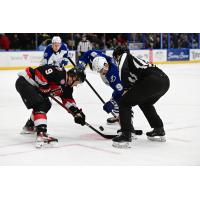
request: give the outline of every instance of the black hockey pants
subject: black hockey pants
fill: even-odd
[[[120,100],[119,105],[119,112],[120,118],[121,128],[123,132],[127,132],[131,131],[132,124],[131,123],[131,107],[134,106],[138,105],[144,114],[149,123],[152,128],[158,128],[163,127],[163,123],[161,119],[157,113],[153,105],[158,101],[160,97],[161,97],[166,93],[169,88],[169,79],[166,74],[159,69],[155,68],[146,75],[140,80],[136,81],[134,85],[128,92],[124,94]]]
[[[24,77],[19,77],[16,82],[15,87],[16,85],[16,89],[21,96],[22,99],[27,108],[30,109],[32,108],[35,112],[40,111],[47,113],[51,107],[51,103],[48,97],[44,95],[42,95],[36,87],[31,85],[32,84],[28,83]]]

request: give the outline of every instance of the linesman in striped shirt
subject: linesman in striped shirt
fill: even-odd
[[[153,130],[146,133],[148,139],[153,140],[161,141],[165,142],[165,134],[164,127],[163,123],[156,110],[154,104],[168,91],[170,83],[168,76],[160,69],[156,66],[144,60],[130,54],[129,50],[120,47],[114,50],[113,57],[117,60],[119,69],[119,74],[124,91],[120,100],[118,104],[119,106],[119,111],[121,130],[122,134],[118,136],[113,139],[113,146],[118,147],[125,148],[130,147],[132,141],[131,134],[131,126],[132,128],[131,119],[131,108],[138,105],[145,116],[150,125]]]
[[[89,50],[92,50],[92,45],[90,41],[88,40],[87,39],[86,35],[84,35],[83,34],[82,39],[78,44],[77,49],[78,55],[79,57],[83,54]]]

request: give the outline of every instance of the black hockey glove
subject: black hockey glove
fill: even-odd
[[[85,125],[85,115],[82,111],[82,110],[77,108],[77,107],[72,106],[70,109],[71,112],[74,117],[74,119],[75,123],[80,124],[83,126]]]

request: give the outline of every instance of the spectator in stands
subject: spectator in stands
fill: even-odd
[[[49,43],[50,45],[51,39],[50,38],[45,40],[38,46],[38,50],[41,51],[45,51],[45,50],[48,45]]]
[[[20,49],[21,45],[20,44],[20,40],[17,33],[14,33],[13,37],[11,41],[11,48],[15,50]]]
[[[0,33],[0,47],[5,50],[8,51],[9,51],[10,47],[10,40],[6,34],[2,33],[1,35]]]
[[[181,34],[180,41],[180,48],[189,48],[189,44],[188,35],[186,34]]]
[[[67,44],[69,49],[72,50],[75,48],[75,43],[72,32],[71,34],[67,34],[66,36],[63,36],[63,38],[66,38]]]
[[[116,38],[113,38],[112,43],[112,49],[114,49],[118,46],[118,42]]]
[[[123,38],[121,34],[118,34],[116,39],[117,41],[117,45],[121,46],[119,45],[125,45],[126,43],[125,39]]]
[[[104,49],[105,48],[104,41],[102,39],[102,35],[100,34],[92,34],[91,37],[92,35],[91,40],[93,48],[94,49]]]
[[[160,35],[161,34],[157,35],[156,36],[155,44],[154,44],[153,48],[158,49],[160,49]]]
[[[77,33],[73,34],[74,44],[75,42],[75,48],[77,49],[78,44],[81,40],[81,34],[80,33]]]
[[[19,37],[20,41],[23,45],[22,44],[23,50],[28,50],[35,49],[35,34],[20,33]]]
[[[154,39],[153,34],[149,34],[149,48],[152,49],[154,48]]]
[[[40,50],[44,49],[46,41],[48,38],[52,38],[56,34],[65,40],[62,42],[67,42],[70,49],[77,49],[78,44],[81,40],[81,36],[84,34],[78,33],[21,33],[10,33],[6,34],[0,34],[1,44],[3,39],[3,47],[0,43],[0,48],[8,50],[8,49],[31,50],[40,49]],[[144,45],[141,47],[148,48],[160,48],[160,33],[132,33],[128,34],[116,33],[87,33],[87,39],[91,42],[93,49],[112,49],[119,45],[127,45],[127,40],[131,43],[140,43]],[[198,48],[199,44],[199,33],[170,33],[170,48]],[[168,34],[163,32],[162,36],[162,40],[163,48],[169,48],[168,43]],[[39,47],[36,47],[38,43]],[[6,42],[6,47],[4,46]]]

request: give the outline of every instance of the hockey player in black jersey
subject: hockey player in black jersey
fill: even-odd
[[[37,132],[36,143],[36,147],[42,147],[46,143],[50,143],[59,141],[55,138],[51,137],[47,134],[47,113],[51,107],[51,103],[48,97],[49,92],[50,93],[61,98],[63,105],[67,108],[68,112],[72,114],[76,123],[83,125],[85,125],[85,116],[81,109],[78,109],[72,95],[73,91],[73,87],[84,82],[86,76],[83,70],[78,69],[74,68],[66,72],[64,68],[62,69],[52,65],[44,65],[38,67],[34,69],[29,67],[25,71],[18,73],[19,77],[16,82],[16,88],[20,95],[24,103],[28,109],[32,109],[32,116],[27,122],[24,128],[25,132],[29,130],[35,131]]]
[[[113,139],[113,146],[118,147],[125,148],[130,147],[132,141],[131,134],[131,110],[132,106],[138,105],[142,111],[148,121],[150,125],[153,130],[146,133],[148,139],[153,140],[165,141],[165,134],[163,122],[157,113],[155,109],[154,104],[168,91],[170,83],[168,76],[164,72],[154,65],[149,63],[130,54],[129,50],[119,47],[114,50],[113,54],[114,60],[115,58],[119,65],[119,73],[123,87],[124,87],[124,92],[119,102],[119,110],[120,122],[122,134],[118,136]]]

